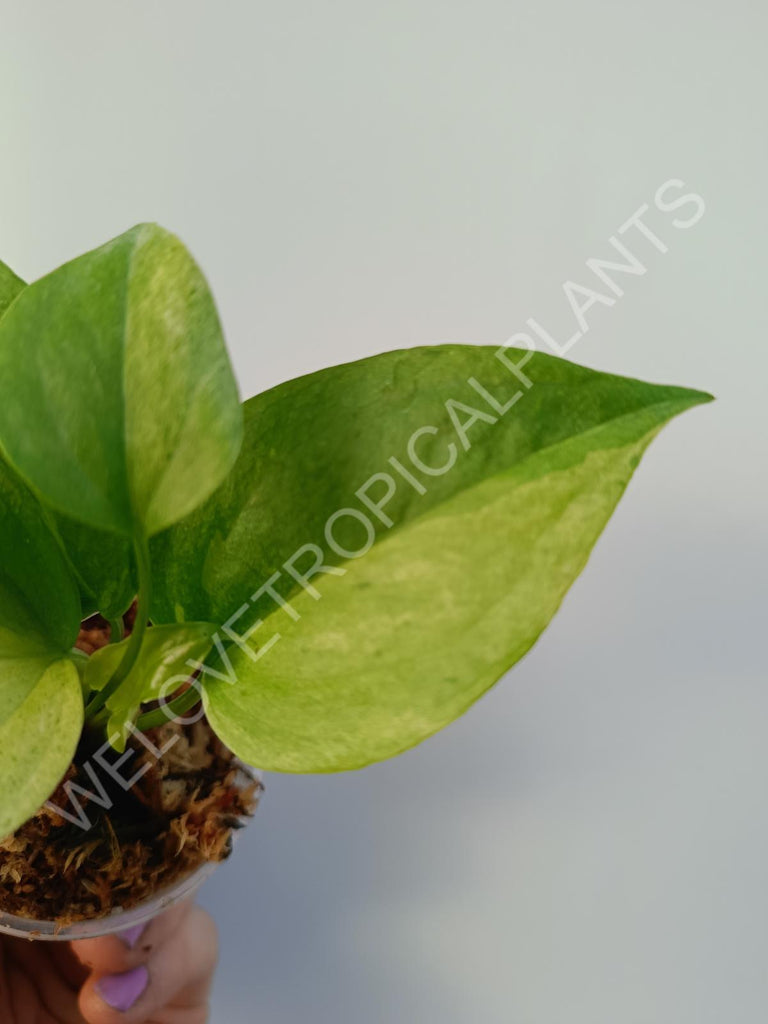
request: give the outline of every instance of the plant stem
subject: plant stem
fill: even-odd
[[[124,638],[124,624],[122,618],[117,618],[109,621],[110,629],[110,643],[120,643]]]
[[[136,728],[142,732],[158,727],[182,715],[202,699],[198,687],[194,685],[162,706],[140,715],[136,723]]]
[[[188,688],[159,707],[146,712],[137,718],[136,727],[142,732],[159,727],[176,718],[183,715],[203,699],[203,677],[199,676],[197,681],[193,681]],[[221,650],[217,647],[211,652],[206,660],[206,664],[212,669],[221,668],[222,662]]]
[[[86,721],[92,721],[97,714],[125,680],[136,663],[141,648],[148,619],[151,594],[151,580],[148,543],[144,537],[134,542],[137,564],[139,585],[137,611],[133,629],[123,657],[109,682],[92,697],[86,708]]]

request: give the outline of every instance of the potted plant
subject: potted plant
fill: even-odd
[[[108,931],[114,910],[143,906],[227,854],[232,829],[253,809],[259,784],[243,774],[241,762],[275,772],[328,772],[353,769],[402,752],[458,717],[532,647],[582,568],[649,442],[670,418],[712,396],[601,373],[525,348],[444,345],[391,352],[292,380],[241,404],[211,293],[183,243],[156,225],[141,225],[28,286],[0,264],[0,837],[0,910],[37,928],[91,918]]]

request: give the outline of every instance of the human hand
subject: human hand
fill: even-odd
[[[122,934],[68,943],[31,942],[23,939],[0,938],[0,1021],[4,1024],[204,1024],[208,1019],[209,995],[218,953],[217,929],[209,915],[192,903],[182,903],[141,927]]]

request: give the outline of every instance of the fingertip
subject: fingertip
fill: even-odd
[[[149,983],[149,971],[145,965],[141,965],[123,974],[103,975],[94,984],[94,992],[109,1008],[124,1012],[133,1008],[145,991]]]
[[[214,972],[218,963],[220,950],[218,926],[212,916],[196,904],[192,909],[189,920],[189,925],[187,934],[191,937],[191,941],[199,950],[197,957],[201,962],[205,971]]]
[[[218,957],[218,934],[216,926],[209,914],[194,905],[177,908],[155,920],[152,932],[142,938],[132,950],[117,935],[83,944],[77,954],[100,962],[79,993],[81,1012],[88,1024],[142,1024],[181,995],[190,1014],[203,1014],[208,1002],[211,981]],[[198,1018],[189,1016],[190,1023]]]
[[[149,970],[144,964],[130,970],[116,974],[103,974],[91,977],[86,983],[81,992],[79,1002],[81,1011],[88,1024],[122,1024],[139,1019],[144,1020],[144,1013],[138,1019],[134,1013],[137,1009],[150,984]]]

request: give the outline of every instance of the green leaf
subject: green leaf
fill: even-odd
[[[48,525],[47,514],[35,497],[6,464],[0,460],[0,657],[20,657],[52,651],[61,654],[69,649],[77,637],[81,614],[78,590],[73,576],[57,540]]]
[[[117,617],[129,607],[136,593],[136,574],[132,549],[130,543],[118,536],[86,526],[54,512],[55,528],[63,544],[79,585],[84,617],[98,611],[108,618]],[[0,262],[0,318],[26,284],[7,267]]]
[[[106,706],[110,713],[107,732],[114,746],[122,752],[128,733],[128,725],[134,722],[142,703],[168,698],[195,671],[186,664],[190,659],[200,661],[206,657],[212,645],[212,638],[217,626],[201,622],[164,625],[148,628],[145,634],[139,657],[125,681],[107,701]],[[88,690],[101,690],[108,682],[122,660],[130,640],[125,640],[95,651],[85,667],[84,682]]]
[[[82,612],[76,582],[50,523],[49,513],[4,461],[0,458],[0,794],[0,838],[9,835],[35,813],[55,789],[68,768],[80,738],[83,722],[83,696],[77,670],[71,661],[61,659],[61,654],[75,642]],[[0,318],[25,287],[24,282],[0,262]]]
[[[74,756],[83,726],[83,704],[78,673],[72,662],[66,659],[56,661],[47,667],[36,659],[31,662],[0,663],[3,679],[3,693],[15,681],[24,698],[17,702],[9,714],[4,707],[0,722],[0,838],[9,835],[37,812],[62,779]]]
[[[0,261],[0,317],[3,316],[10,305],[25,286],[24,282],[6,265]]]
[[[649,441],[669,418],[711,396],[603,374],[544,355],[475,347],[445,346],[387,354],[293,381],[247,403],[245,444],[230,479],[197,513],[154,542],[158,570],[157,614],[230,623],[222,638],[251,635],[230,648],[230,659],[206,685],[208,715],[216,731],[241,757],[262,768],[291,771],[325,771],[358,767],[408,748],[457,717],[528,650],[546,626],[584,564]],[[294,552],[308,544],[318,545],[324,566],[346,570],[343,576],[320,572],[303,587],[290,575],[286,561],[305,575],[316,560],[312,550],[293,561]],[[255,603],[250,599],[269,579],[291,608],[280,608],[268,594]],[[361,550],[374,527],[377,541],[364,557],[348,559],[338,549]],[[367,516],[370,527],[348,513],[332,522],[330,544],[326,523],[342,508]],[[409,483],[390,458],[411,475]]]
[[[48,652],[43,654],[14,657],[0,657],[0,727],[7,721],[26,700],[41,678],[46,669],[55,661],[61,660],[61,653]]]
[[[130,543],[121,536],[87,526],[59,514],[54,514],[55,526],[78,581],[84,617],[99,611],[106,619],[118,619],[130,606],[136,596],[138,587],[135,560]]]
[[[135,538],[149,536],[188,514],[218,486],[230,469],[240,446],[242,423],[236,388],[213,300],[201,272],[179,240],[155,225],[140,225],[111,242],[67,264],[23,290],[0,323],[0,441],[10,463],[58,511],[80,522]]]

